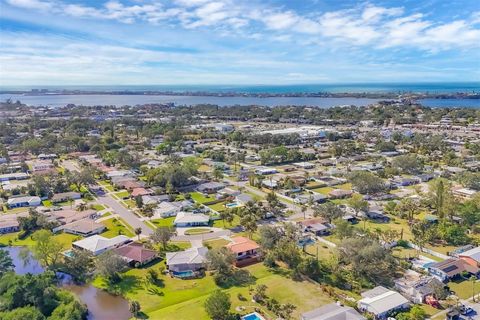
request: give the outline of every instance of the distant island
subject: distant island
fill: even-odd
[[[383,99],[400,99],[406,101],[410,100],[414,101],[418,99],[480,99],[480,92],[431,92],[427,91],[423,92],[404,91],[376,92],[281,92],[275,93],[271,92],[267,92],[215,91],[175,91],[169,90],[165,91],[151,90],[95,90],[43,89],[33,89],[29,90],[0,90],[0,94],[11,94],[31,96],[71,95],[126,95],[175,96],[236,97],[270,98],[275,97],[309,97],[332,98],[360,98]]]

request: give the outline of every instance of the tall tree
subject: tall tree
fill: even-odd
[[[204,306],[207,313],[212,320],[225,320],[229,318],[231,305],[230,296],[226,293],[220,290],[215,290],[206,300]]]
[[[53,236],[52,232],[47,230],[39,230],[33,235],[33,239],[35,242],[32,248],[33,257],[42,263],[45,267],[50,268],[55,268],[60,261],[64,249],[62,243],[58,242]]]
[[[4,273],[10,271],[12,271],[14,267],[13,261],[8,252],[8,251],[1,249],[0,250],[0,278],[3,274]]]
[[[159,227],[154,230],[153,234],[151,234],[150,238],[154,244],[162,244],[163,251],[164,250],[168,249],[167,248],[168,243],[173,235],[174,235],[174,231],[169,227]]]

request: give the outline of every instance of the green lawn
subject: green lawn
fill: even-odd
[[[331,187],[324,187],[320,188],[312,189],[312,191],[325,195],[329,195],[327,194],[335,189]]]
[[[106,207],[104,205],[98,204],[93,204],[92,206],[93,210],[100,211],[105,209]]]
[[[146,288],[144,280],[147,269],[131,269],[124,274],[123,280],[118,286],[121,292],[129,299],[140,301],[143,310],[151,319],[196,319],[200,320],[209,319],[203,308],[204,300],[217,288],[211,276],[207,276],[201,279],[181,280],[162,275],[160,277],[164,285],[156,287],[149,284],[150,289]],[[256,279],[256,284],[265,284],[267,288],[267,296],[277,299],[281,303],[290,302],[297,306],[292,318],[298,318],[301,313],[315,308],[333,301],[322,293],[318,285],[307,282],[295,282],[284,275],[285,270],[270,270],[261,264],[245,267]],[[230,294],[233,312],[237,306],[250,306],[245,313],[253,311],[252,307],[258,307],[264,309],[258,304],[251,302],[251,297],[248,286],[234,287],[224,290]],[[94,282],[94,286],[105,287],[105,283],[98,277]],[[150,267],[158,270],[164,262],[159,262]],[[246,301],[239,300],[239,294],[245,297]]]
[[[46,207],[50,207],[54,205],[52,204],[51,200],[43,200],[42,203],[42,205]]]
[[[192,228],[185,231],[186,236],[187,235],[191,235],[204,234],[212,232],[212,230],[205,228]]]
[[[129,191],[124,190],[123,191],[115,192],[113,195],[121,199],[127,198],[131,195],[127,192]]]
[[[35,242],[33,239],[33,234],[21,240],[18,237],[19,232],[13,233],[2,235],[0,237],[0,244],[5,246],[9,245],[18,246],[33,246]],[[71,243],[78,240],[82,238],[82,237],[65,233],[59,233],[54,235],[56,242],[61,242],[63,246],[66,250],[71,247]]]
[[[123,200],[123,203],[122,204],[128,208],[133,209],[131,208],[136,208],[136,202],[134,200],[130,199],[126,200]]]
[[[192,193],[191,194],[191,198],[196,202],[201,204],[212,201],[216,200],[217,199],[213,196],[206,196],[199,192],[194,192]]]
[[[169,217],[167,218],[166,218],[150,220],[155,226],[160,227],[173,227],[173,222],[174,224],[175,217]]]
[[[467,280],[459,281],[461,280],[457,280],[453,281],[450,281],[447,285],[449,286],[451,290],[455,292],[458,297],[462,299],[468,299],[473,296],[472,295],[473,292],[472,281]],[[475,287],[475,292],[477,295],[480,291],[480,283],[476,282]]]
[[[218,212],[220,212],[226,210],[225,206],[225,202],[221,202],[211,205],[208,206],[208,207]]]
[[[124,221],[120,218],[113,218],[102,221],[101,223],[105,225],[107,229],[107,230],[102,233],[101,235],[108,238],[112,238],[118,235],[124,235],[128,237],[132,237],[135,235],[133,232],[132,228]]]
[[[213,249],[222,247],[230,243],[230,241],[223,239],[215,239],[213,240],[208,240],[203,242],[203,245],[209,248],[209,249]]]
[[[219,219],[217,220],[213,220],[212,225],[212,227],[223,228],[232,228],[239,225],[240,221],[240,217],[236,215],[234,215],[234,218],[232,222],[231,223],[225,222],[225,225],[223,221],[224,220]]]

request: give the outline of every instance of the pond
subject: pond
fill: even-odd
[[[61,280],[59,286],[75,294],[87,307],[89,311],[88,320],[117,320],[130,319],[132,316],[129,310],[128,301],[121,297],[112,295],[89,284],[79,285],[73,283],[69,275],[62,273],[58,273]],[[37,274],[42,273],[44,270],[38,261],[37,261],[30,256],[28,263],[26,265],[20,255],[23,247],[6,247],[1,248],[9,252],[15,266],[15,272],[18,274],[24,274],[28,273]]]

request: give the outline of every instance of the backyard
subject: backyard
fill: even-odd
[[[147,268],[143,269],[131,269],[124,274],[122,282],[118,286],[119,291],[129,299],[141,301],[142,310],[152,319],[209,319],[203,308],[204,302],[208,295],[218,288],[215,284],[212,277],[208,275],[202,279],[182,280],[161,275],[161,286],[147,285],[143,280],[147,272]],[[255,285],[264,284],[268,287],[267,296],[277,299],[281,303],[294,303],[297,307],[292,317],[298,318],[301,313],[331,302],[330,298],[323,293],[318,285],[304,281],[296,282],[285,276],[286,270],[282,269],[275,270],[269,269],[261,264],[245,267],[255,278]],[[225,290],[230,294],[233,312],[238,306],[247,306],[246,311],[252,311],[254,307],[265,309],[258,304],[251,301],[248,285],[241,287],[233,287]],[[105,287],[105,283],[100,277],[94,281],[94,286]],[[149,268],[159,269],[165,262],[159,262]],[[245,297],[246,301],[239,300],[241,296]]]

